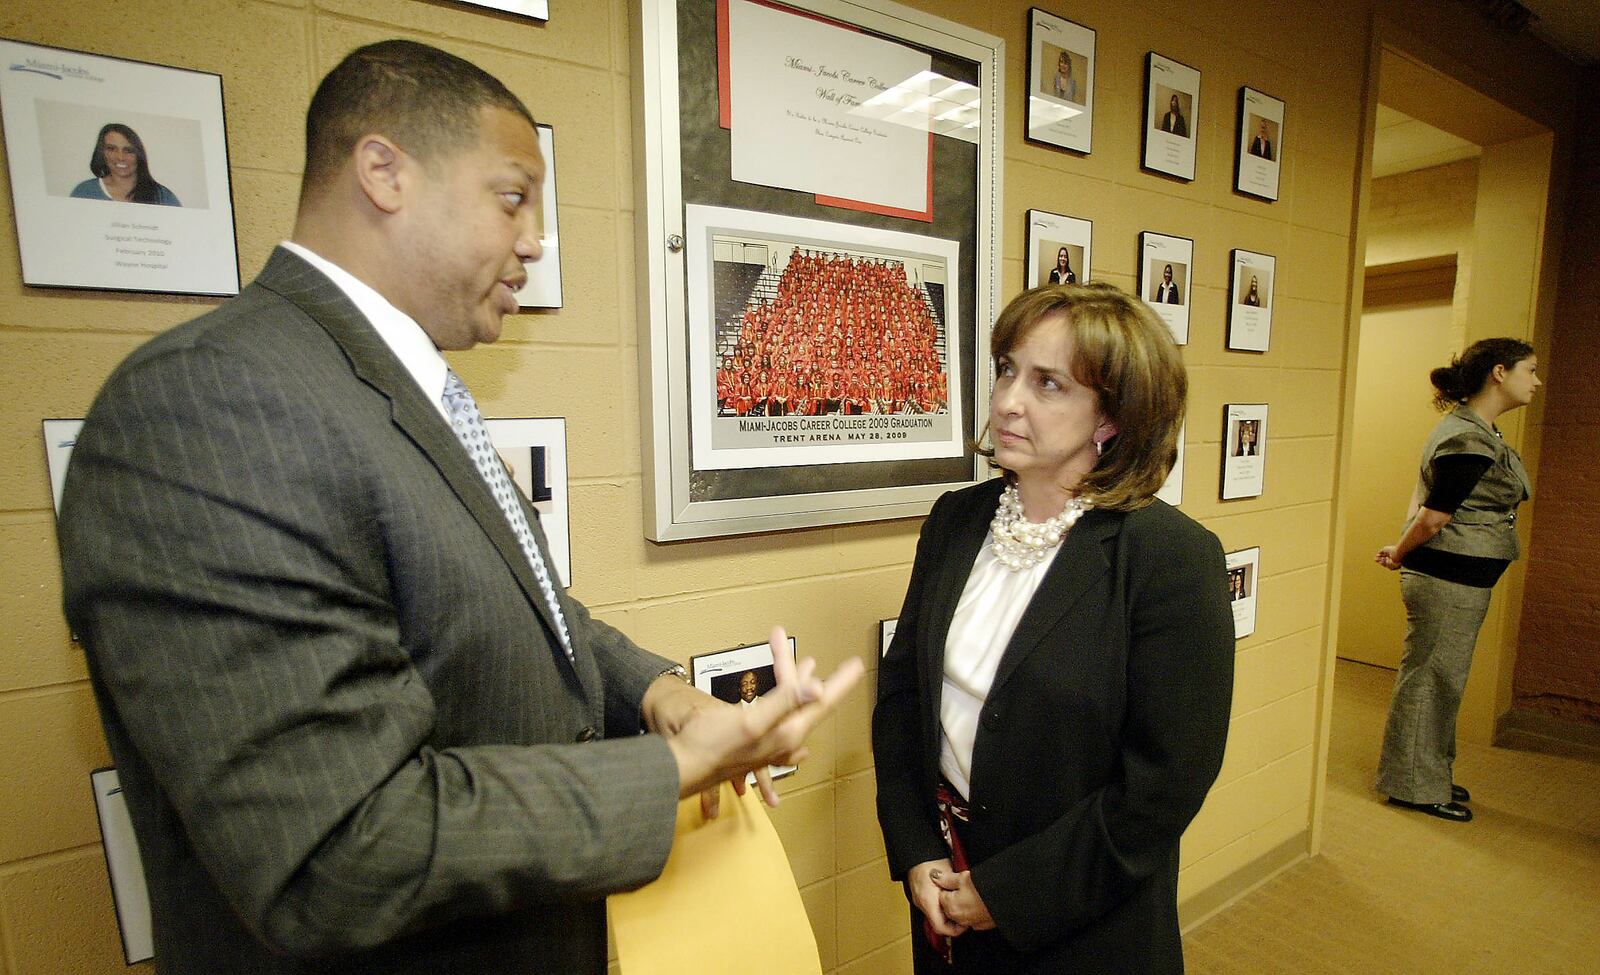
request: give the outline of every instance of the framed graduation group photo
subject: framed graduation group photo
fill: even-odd
[[[961,332],[948,328],[959,300],[957,243],[933,237],[750,211],[692,205],[687,210],[691,435],[695,470],[757,469],[961,457],[965,449],[962,403],[948,391],[961,388]]]
[[[1235,188],[1238,192],[1270,201],[1278,200],[1283,146],[1284,102],[1249,87],[1241,87],[1240,92],[1239,127],[1237,135],[1236,176]]]
[[[1227,345],[1229,350],[1263,352],[1268,351],[1273,315],[1276,260],[1274,256],[1238,249],[1232,250]]]
[[[662,541],[921,515],[945,491],[978,481],[987,469],[971,446],[989,381],[982,357],[997,302],[997,188],[1001,177],[1001,42],[988,34],[875,0],[640,0],[637,21],[643,55],[635,80],[642,132],[637,266],[643,270],[639,312],[647,537]]]
[[[1053,284],[1071,284],[1086,283],[1090,280],[1092,251],[1092,221],[1041,210],[1028,210],[1027,215],[1028,236],[1027,243],[1027,281],[1029,287]]]
[[[1152,51],[1147,54],[1146,83],[1146,104],[1142,164],[1145,169],[1187,181],[1195,179],[1196,141],[1199,131],[1200,71]]]
[[[1030,11],[1029,51],[1027,62],[1027,136],[1029,140],[1086,154],[1091,152],[1096,31],[1035,8]]]
[[[239,278],[220,75],[0,39],[0,58],[9,69],[0,74],[0,101],[24,284],[34,286],[226,296],[239,293]]]
[[[1189,238],[1147,232],[1140,233],[1139,293],[1169,328],[1179,346],[1188,343],[1190,308],[1190,275],[1193,263],[1194,241]]]

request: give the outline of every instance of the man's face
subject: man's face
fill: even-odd
[[[545,169],[534,128],[522,116],[501,108],[480,108],[478,143],[412,168],[401,248],[416,285],[406,309],[441,349],[463,349],[499,338],[503,316],[519,309],[515,293],[528,280],[523,263],[540,259],[538,212]]]
[[[746,671],[741,677],[740,686],[741,700],[747,702],[755,700],[758,688],[758,682],[755,673]]]
[[[1163,278],[1164,282],[1169,284],[1172,282],[1173,272],[1171,265],[1166,265],[1163,270]]]
[[[1179,112],[1180,108],[1179,98],[1175,95],[1172,95],[1170,99],[1170,111],[1175,114]]]

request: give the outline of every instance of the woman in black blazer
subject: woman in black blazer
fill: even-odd
[[[994,326],[990,346],[997,373],[989,423],[992,460],[1005,476],[939,498],[923,528],[895,638],[881,665],[873,729],[879,812],[892,875],[908,886],[917,972],[1048,973],[1178,973],[1183,967],[1176,907],[1179,838],[1199,808],[1221,765],[1229,717],[1234,639],[1223,550],[1212,533],[1154,497],[1174,463],[1186,396],[1186,375],[1172,335],[1143,303],[1108,285],[1038,287],[1013,299]]]

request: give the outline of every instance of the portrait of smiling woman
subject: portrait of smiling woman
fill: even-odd
[[[76,185],[69,194],[72,198],[177,206],[182,206],[175,194],[152,177],[145,144],[130,126],[115,122],[104,125],[99,132],[91,156],[89,168],[93,176]]]
[[[879,812],[892,876],[907,886],[917,973],[1182,972],[1176,897],[1179,841],[1222,765],[1231,697],[1234,639],[1224,554],[1215,535],[1154,496],[1174,464],[1187,391],[1186,373],[1172,335],[1145,303],[1107,284],[1043,286],[1022,293],[1001,312],[990,337],[996,375],[985,449],[1004,476],[939,498],[923,528],[895,636],[882,662],[872,728]]]

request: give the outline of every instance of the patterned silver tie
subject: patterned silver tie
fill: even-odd
[[[481,418],[481,414],[470,392],[451,369],[447,374],[443,400],[455,433],[467,451],[511,526],[556,622],[562,647],[570,661],[574,658],[570,635],[546,565],[537,545],[514,486],[496,452]]]

